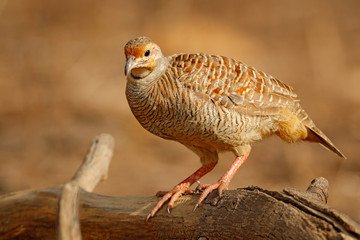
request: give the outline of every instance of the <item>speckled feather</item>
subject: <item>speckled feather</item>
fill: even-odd
[[[143,127],[153,133],[164,138],[176,140],[186,145],[201,145],[206,148],[211,147],[213,151],[231,150],[235,152],[234,148],[260,140],[264,137],[273,134],[278,134],[284,141],[292,142],[303,140],[307,140],[319,142],[339,155],[342,155],[326,136],[314,124],[305,111],[301,108],[299,99],[291,87],[271,76],[241,62],[225,57],[199,53],[201,54],[178,54],[167,57],[163,57],[166,61],[164,71],[149,85],[139,87],[128,84],[126,92],[131,109]],[[137,38],[128,42],[125,48],[126,56],[132,55],[136,58],[141,58],[145,50],[144,46],[155,44],[148,38]]]
[[[208,185],[204,189],[195,208],[199,205],[212,190],[217,189],[219,194],[225,189],[237,170],[247,158],[253,143],[273,134],[277,135],[287,142],[307,141],[316,142],[321,144],[341,157],[345,157],[324,134],[318,129],[305,111],[301,108],[299,99],[291,87],[265,73],[238,61],[226,57],[204,54],[178,54],[167,57],[163,56],[159,47],[150,39],[146,37],[140,37],[129,41],[125,46],[125,54],[127,59],[125,70],[127,76],[126,95],[130,107],[135,117],[144,128],[154,134],[163,138],[178,141],[196,153],[200,158],[203,166],[163,196],[150,213],[148,218],[154,216],[164,203],[170,199],[168,206],[169,210],[182,193],[191,192],[189,187],[214,168],[218,160],[218,151],[231,151],[236,155],[236,159],[228,171],[217,183]]]
[[[299,100],[297,96],[290,87],[273,77],[246,65],[238,61],[225,57],[203,54],[181,54],[172,56],[170,65],[177,70],[177,76],[184,85],[195,92],[200,92],[209,96],[215,104],[226,106],[235,110],[249,114],[256,115],[276,115],[278,107],[289,107],[293,108]]]
[[[217,105],[226,107],[242,114],[252,115],[271,116],[273,120],[282,121],[288,120],[282,113],[284,109],[288,109],[293,114],[307,127],[314,130],[325,139],[329,140],[320,130],[316,128],[313,122],[305,111],[300,107],[300,100],[292,88],[274,77],[238,61],[225,57],[200,53],[201,54],[178,54],[171,56],[170,66],[174,69],[174,73],[179,80],[188,88],[199,95],[199,93],[209,96],[212,102]]]

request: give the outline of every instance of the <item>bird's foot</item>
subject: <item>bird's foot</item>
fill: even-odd
[[[198,206],[202,203],[209,194],[211,192],[216,189],[218,190],[218,195],[221,197],[223,190],[227,189],[228,186],[232,178],[240,166],[244,163],[248,156],[248,154],[245,155],[237,157],[229,169],[226,173],[217,183],[213,184],[199,184],[199,185],[196,189],[196,191],[202,191],[202,192],[194,208],[194,212]]]
[[[190,184],[188,183],[181,183],[173,188],[172,190],[168,192],[164,191],[160,191],[155,195],[161,197],[162,197],[151,211],[147,217],[147,221],[148,220],[155,215],[160,208],[164,205],[164,203],[170,199],[167,210],[170,214],[170,211],[174,206],[175,201],[182,195],[185,194],[190,194],[194,193],[194,191],[190,189],[189,190]]]
[[[195,191],[199,192],[200,190],[201,194],[193,210],[194,212],[197,208],[205,199],[213,190],[217,189],[219,197],[221,197],[222,193],[225,189],[227,189],[229,182],[221,179],[216,183],[212,184],[199,184],[195,190]]]
[[[157,195],[162,197],[151,211],[149,215],[147,216],[147,220],[152,217],[155,216],[156,212],[161,208],[164,203],[170,199],[169,203],[168,204],[168,212],[170,212],[170,209],[173,208],[175,202],[181,195],[186,194],[190,194],[194,193],[194,191],[189,189],[189,188],[193,183],[198,182],[200,178],[213,169],[217,163],[216,160],[215,162],[211,162],[207,164],[205,164],[196,171],[186,179],[179,184],[174,187],[170,192],[166,192],[162,191],[158,192]]]
[[[164,196],[170,192],[172,191],[158,191],[155,196],[159,197],[163,197]],[[195,191],[190,189],[185,189],[184,193],[182,194],[191,194],[195,193]]]

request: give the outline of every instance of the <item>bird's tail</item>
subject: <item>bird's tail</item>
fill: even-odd
[[[315,126],[306,126],[308,130],[308,134],[307,138],[304,139],[307,141],[316,142],[321,144],[322,146],[338,155],[339,156],[345,159],[346,159],[345,155],[337,148],[323,132]]]

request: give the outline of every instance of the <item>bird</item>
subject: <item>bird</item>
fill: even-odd
[[[160,199],[147,216],[147,220],[155,215],[168,200],[168,213],[173,208],[176,201],[184,194],[195,192],[189,188],[202,177],[214,169],[219,160],[218,152],[229,151],[234,153],[235,159],[228,171],[215,184],[200,184],[197,188],[201,194],[194,208],[194,211],[214,189],[220,197],[239,168],[248,157],[253,144],[271,135],[276,135],[286,142],[291,143],[303,141],[318,143],[342,158],[346,158],[322,131],[318,128],[300,105],[300,101],[293,88],[274,77],[254,68],[240,61],[227,57],[202,53],[184,53],[167,56],[163,55],[160,47],[148,37],[143,36],[132,39],[126,43],[124,49],[126,60],[125,68],[126,84],[125,92],[128,103],[133,114],[142,127],[153,134],[165,139],[177,141],[193,151],[200,159],[201,167],[171,190],[167,192],[157,192]]]

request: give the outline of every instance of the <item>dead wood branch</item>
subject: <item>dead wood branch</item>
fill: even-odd
[[[58,225],[58,240],[82,240],[78,215],[79,215],[79,200],[80,202],[79,194],[80,188],[90,192],[94,189],[98,182],[107,178],[108,170],[113,153],[114,143],[113,137],[107,134],[102,134],[94,139],[82,164],[69,183],[65,184],[59,199],[57,219]]]
[[[257,187],[248,188],[226,191],[220,199],[215,193],[208,197],[205,204],[194,212],[192,210],[198,196],[194,195],[184,195],[170,214],[163,209],[153,218],[148,222],[144,221],[146,216],[158,199],[154,197],[112,197],[95,194],[80,190],[80,210],[79,217],[83,239],[197,239],[204,237],[203,239],[360,239],[360,226],[341,213],[329,207],[320,201],[305,197],[306,193],[288,189],[283,192],[276,192],[264,190]],[[0,239],[54,239],[57,231],[55,226],[58,200],[62,191],[61,187],[44,189],[27,191],[5,195],[0,198],[0,211],[1,215],[0,224]]]
[[[114,144],[114,140],[112,136],[108,134],[102,134],[94,139],[82,164],[78,170],[75,174],[72,179],[73,182],[78,184],[82,188],[87,191],[92,192],[96,185],[101,181],[107,179],[108,170],[113,153]]]
[[[345,215],[326,205],[328,186],[327,180],[323,178],[314,179],[305,192],[287,188],[283,192],[270,191],[255,187],[226,191],[220,199],[215,192],[210,194],[203,205],[194,212],[192,210],[197,200],[198,195],[186,195],[180,198],[172,212],[168,214],[164,208],[153,218],[146,222],[145,218],[158,199],[157,197],[113,197],[100,195],[89,192],[83,189],[92,190],[96,184],[107,172],[107,167],[111,157],[113,143],[111,137],[101,137],[95,140],[81,168],[70,182],[63,187],[57,187],[12,193],[0,196],[0,239],[53,239],[57,236],[61,239],[360,239],[360,226]],[[95,162],[107,161],[103,165]],[[56,229],[56,221],[60,227]],[[88,186],[87,181],[91,182]]]
[[[73,182],[68,182],[63,188],[59,199],[58,210],[58,239],[63,240],[82,240],[81,235],[79,219],[78,214],[79,216],[80,186]]]

